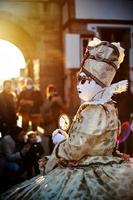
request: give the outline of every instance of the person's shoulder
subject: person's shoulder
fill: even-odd
[[[100,104],[94,104],[85,103],[81,104],[81,105],[78,110],[80,112],[85,112],[83,113],[92,112],[100,112],[98,111],[102,112],[105,111],[106,105]]]
[[[21,95],[25,93],[26,91],[27,93],[27,89],[25,88],[24,88],[20,91],[19,95]]]
[[[33,91],[35,95],[42,96],[41,91],[39,88],[34,88]]]
[[[2,139],[1,141],[4,142],[9,142],[13,140],[11,136],[9,135],[5,135]]]
[[[84,102],[86,103],[82,103],[80,106],[80,108],[85,109],[92,109],[99,108],[103,106],[102,104],[95,104],[88,102]]]
[[[33,91],[41,93],[39,92],[41,92],[39,88],[37,87],[33,87]]]
[[[3,92],[5,91],[1,91],[0,93],[0,97],[3,98],[5,93]]]

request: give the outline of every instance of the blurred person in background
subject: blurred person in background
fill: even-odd
[[[34,176],[34,175],[38,175],[40,173],[39,168],[38,160],[41,158],[44,152],[42,145],[42,141],[40,136],[38,135],[36,131],[28,131],[26,134],[26,144],[29,144],[30,146],[29,150],[26,154],[23,159],[24,161],[24,165],[25,169],[27,172],[27,178],[30,178]]]
[[[22,171],[23,173],[23,158],[24,156],[28,151],[30,147],[30,146],[26,144],[24,146],[24,138],[25,132],[20,127],[16,126],[13,127],[9,129],[8,134],[3,137],[0,142],[0,167],[1,185],[7,189],[7,187],[8,187],[15,184],[20,181],[20,175]]]
[[[23,89],[24,89],[25,85],[25,78],[21,76],[16,80],[15,84],[16,84],[14,89],[17,96],[18,96]]]
[[[0,94],[0,131],[2,132],[2,136],[4,136],[12,126],[15,126],[17,121],[16,111],[16,107],[15,103],[16,104],[14,96],[12,92],[12,84],[11,80],[5,80],[3,84],[3,89],[1,93]]]
[[[58,128],[58,124],[59,116],[64,112],[65,108],[64,103],[61,97],[58,92],[56,87],[52,84],[48,84],[46,88],[46,99],[43,104],[40,111],[41,111],[42,116],[43,120],[43,124],[42,125],[45,131],[45,133],[49,135],[49,142],[48,140],[49,145],[49,149],[48,153],[46,148],[46,151],[48,154],[51,153],[51,152],[53,148],[53,144],[51,140],[51,134],[54,130]],[[46,138],[45,139],[46,141]]]
[[[27,78],[25,84],[25,88],[22,90],[18,96],[17,110],[20,116],[21,114],[22,118],[22,128],[27,131],[29,127],[29,122],[31,122],[32,130],[36,130],[38,123],[38,119],[40,112],[40,107],[43,103],[43,98],[41,94],[40,90],[39,90],[34,87],[33,80],[31,78]]]

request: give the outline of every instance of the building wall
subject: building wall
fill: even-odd
[[[110,1],[104,0],[98,1],[100,0],[82,0],[84,1],[79,0],[75,0],[75,17],[78,19],[93,19],[118,20],[133,20],[133,1],[129,0],[112,0]]]
[[[27,63],[28,71],[28,75],[32,76],[34,75],[33,70],[33,62],[38,59],[40,67],[40,77],[39,81],[42,92],[44,91],[47,84],[51,82],[56,85],[60,93],[63,95],[63,79],[64,81],[63,72],[62,45],[61,28],[61,7],[59,1],[19,1],[0,1],[0,25],[3,29],[0,29],[0,38],[7,40],[13,43],[20,48],[25,57]]]

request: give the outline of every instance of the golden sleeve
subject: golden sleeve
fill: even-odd
[[[62,158],[66,160],[70,160],[77,161],[79,160],[86,155],[91,155],[93,150],[93,152],[97,152],[99,144],[103,139],[107,125],[107,117],[106,112],[103,106],[99,105],[89,105],[83,110],[79,113],[79,117],[73,124],[70,131],[70,137],[66,140],[58,145],[58,147],[56,150],[56,155],[58,158]]]

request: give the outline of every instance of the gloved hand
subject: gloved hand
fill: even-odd
[[[46,174],[45,173],[45,166],[49,158],[49,156],[46,156],[38,160],[39,168],[41,176],[42,175]]]
[[[60,129],[56,129],[52,134],[52,139],[54,144],[58,144],[60,142],[68,138],[68,134],[64,131]]]

